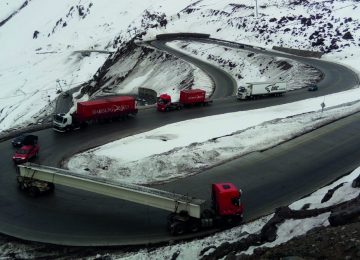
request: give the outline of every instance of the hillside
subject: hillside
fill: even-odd
[[[0,137],[18,129],[32,125],[41,125],[48,121],[54,110],[57,97],[66,91],[81,88],[72,98],[90,99],[109,94],[127,94],[136,95],[139,87],[147,87],[159,92],[175,94],[183,87],[203,87],[210,93],[214,87],[211,78],[199,69],[177,58],[148,46],[137,46],[134,41],[154,39],[157,34],[183,32],[205,32],[216,38],[268,48],[278,46],[324,52],[322,59],[342,63],[360,72],[359,52],[360,46],[360,0],[322,0],[318,1],[302,0],[260,0],[257,17],[253,0],[235,1],[194,0],[176,1],[170,5],[167,0],[128,0],[120,1],[80,0],[75,2],[70,0],[56,2],[45,0],[2,0],[0,7],[0,59],[7,62],[0,63],[0,77],[2,88],[0,95]],[[137,250],[58,247],[20,241],[4,236],[0,237],[0,259],[64,258],[117,259],[172,259],[209,258],[245,259],[270,258],[297,256],[304,258],[335,258],[349,256],[359,258],[359,237],[358,212],[350,225],[331,227],[328,221],[332,208],[350,199],[349,208],[358,207],[359,188],[351,185],[360,172],[356,170],[347,177],[318,191],[313,198],[299,202],[301,206],[290,206],[294,215],[314,203],[318,208],[329,207],[327,211],[317,214],[308,219],[300,218],[295,221],[288,219],[276,223],[283,233],[266,242],[271,249],[242,248],[243,239],[255,237],[274,215],[267,216],[240,228],[231,230],[203,240],[166,247]],[[293,89],[302,88],[321,79],[321,72],[313,68],[290,60],[270,57],[213,45],[175,41],[169,45],[221,67],[233,76],[238,84],[257,78],[262,80],[285,79],[290,82]],[[324,120],[323,124],[333,120],[334,111],[341,111],[335,116],[342,117],[359,111],[357,89],[342,94],[343,100],[337,100],[326,113],[327,118],[317,110],[316,118],[305,132],[316,125],[318,119]],[[199,169],[218,156],[211,145],[211,152],[198,153]],[[271,124],[263,121],[249,125],[250,130],[268,130]],[[299,130],[302,120],[311,121],[313,117],[307,117],[308,111],[302,111],[304,119],[295,120]],[[329,190],[334,190],[327,203],[319,202]],[[124,172],[148,166],[134,165],[130,162]],[[281,128],[284,122],[273,117],[272,124]],[[257,146],[256,140],[251,138],[254,132],[249,132],[247,138],[254,142],[247,145]],[[330,243],[323,236],[342,238]],[[283,116],[293,120],[294,115],[290,114]],[[280,213],[290,213],[284,207]],[[180,157],[189,152],[185,148]],[[244,252],[250,254],[254,256],[243,256]],[[227,149],[223,146],[215,149]],[[224,140],[225,144],[233,142]],[[345,239],[351,242],[344,244]],[[252,245],[259,242],[254,240]]]
[[[259,6],[258,17],[254,16],[255,12],[254,3],[250,0],[237,4],[230,0],[224,1],[184,1],[168,6],[164,0],[138,1],[99,1],[81,0],[76,5],[71,1],[64,1],[55,4],[45,0],[36,1],[3,1],[0,10],[0,35],[1,43],[0,58],[8,62],[0,64],[0,77],[2,84],[7,86],[0,95],[0,131],[4,131],[31,124],[41,123],[53,112],[55,99],[61,92],[83,85],[87,85],[86,91],[93,97],[101,87],[110,87],[98,78],[101,67],[108,70],[109,64],[114,64],[117,72],[106,76],[114,78],[109,82],[114,93],[136,93],[138,87],[147,82],[149,86],[154,86],[154,82],[159,84],[158,91],[171,91],[174,86],[178,89],[185,86],[181,82],[193,81],[192,86],[199,86],[212,87],[208,78],[195,68],[179,60],[141,48],[129,48],[131,40],[137,37],[150,40],[157,34],[179,32],[209,32],[212,37],[266,47],[279,46],[326,52],[324,58],[343,62],[355,68],[359,66],[357,60],[359,40],[358,0],[340,1],[262,1]],[[253,75],[255,70],[262,70],[260,62],[252,68],[246,68],[245,74]],[[175,68],[165,74],[161,73],[170,65]],[[40,16],[33,15],[40,10],[47,10]],[[93,50],[88,55],[84,50]],[[111,54],[102,51],[115,52]],[[135,4],[136,8],[129,8]]]

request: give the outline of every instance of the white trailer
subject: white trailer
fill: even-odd
[[[182,195],[138,185],[131,184],[115,181],[111,181],[101,178],[81,175],[65,170],[53,167],[39,165],[30,163],[26,163],[18,166],[19,174],[17,178],[20,189],[26,191],[32,196],[36,196],[42,193],[51,192],[57,184],[100,194],[165,210],[172,212],[168,219],[168,228],[173,235],[178,235],[182,234],[186,231],[196,232],[203,227],[211,227],[222,222],[232,224],[240,222],[242,219],[243,206],[240,199],[241,193],[233,184],[229,183],[212,184],[213,193],[212,197],[218,199],[214,202],[219,212],[212,211],[206,208],[206,201],[201,199],[191,197],[186,195]]]
[[[240,99],[251,99],[256,98],[260,96],[267,96],[269,95],[280,96],[286,92],[287,92],[287,86],[286,82],[254,82],[252,83],[248,83],[247,82],[245,86],[240,86],[238,87],[237,98]]]

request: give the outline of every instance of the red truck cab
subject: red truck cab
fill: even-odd
[[[162,94],[158,97],[157,102],[157,110],[163,112],[168,111],[171,104],[171,96],[167,94]]]
[[[12,158],[14,162],[14,163],[18,164],[20,163],[24,163],[37,156],[39,149],[40,148],[38,144],[29,144],[23,146],[15,152],[15,153]]]
[[[241,191],[236,188],[234,184],[230,183],[217,183],[212,185],[212,199],[213,205],[216,215],[223,217],[227,216],[232,217],[236,216],[242,219],[243,211],[244,210],[243,205],[241,201]]]
[[[182,90],[180,91],[180,95],[179,102],[171,102],[171,96],[167,94],[162,94],[158,97],[157,102],[157,110],[160,111],[164,112],[172,110],[178,110],[183,109],[181,108],[185,106],[202,105],[207,105],[211,103],[213,101],[206,99],[206,93],[204,90],[198,89],[191,89],[189,90]]]

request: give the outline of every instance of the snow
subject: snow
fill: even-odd
[[[322,125],[360,110],[360,87],[351,90],[329,95],[266,108],[225,114],[184,121],[168,125],[146,132],[128,137],[90,150],[76,155],[69,160],[67,166],[70,170],[87,175],[93,175],[111,179],[120,179],[128,183],[150,184],[156,182],[168,181],[175,178],[182,178],[196,173],[204,169],[251,152],[269,148]],[[322,113],[320,105],[323,101],[327,108]]]
[[[326,187],[320,189],[315,192],[309,197],[305,198],[293,203],[289,207],[294,210],[298,210],[302,208],[305,204],[309,205],[308,209],[327,207],[331,205],[338,204],[352,199],[360,195],[360,190],[352,187],[351,185],[351,181],[360,175],[360,167],[348,175],[336,181],[330,185]],[[340,184],[344,184],[336,190],[330,200],[321,204],[321,201],[328,190],[334,188]]]
[[[4,0],[0,2],[0,22],[6,19],[12,14],[18,10],[24,2],[24,0]]]
[[[233,76],[238,86],[242,86],[249,82],[254,82],[254,78],[258,82],[286,82],[289,90],[293,90],[316,83],[320,76],[320,71],[295,61],[288,59],[261,54],[257,54],[251,51],[237,48],[225,47],[207,43],[187,43],[183,41],[173,41],[166,44],[176,49],[181,52],[197,57],[204,61],[220,67],[231,75]],[[285,63],[290,64],[291,68],[284,70],[280,64]],[[302,73],[297,73],[302,70]]]
[[[3,86],[7,86],[0,94],[0,131],[17,128],[37,122],[39,114],[51,115],[54,101],[59,94],[57,80],[62,82],[62,90],[70,89],[90,80],[99,68],[103,65],[109,54],[96,52],[87,57],[75,52],[81,50],[105,50],[114,51],[118,46],[114,39],[120,35],[124,42],[134,36],[141,23],[145,10],[151,13],[164,12],[174,13],[186,7],[191,1],[174,2],[170,6],[163,0],[137,1],[118,1],[82,0],[75,4],[71,0],[56,2],[44,0],[36,1],[29,1],[28,5],[22,9],[0,28],[0,39],[1,45],[0,60],[7,61],[0,64],[0,79]],[[0,21],[19,8],[24,1],[0,1]],[[37,38],[33,38],[35,30],[39,32]],[[39,10],[47,10],[38,15]],[[78,8],[83,8],[82,14]]]
[[[314,228],[323,226],[325,227],[329,225],[328,217],[330,216],[330,212],[326,212],[328,213],[321,214],[315,217],[305,219],[301,219],[293,220],[294,219],[287,220],[278,227],[277,234],[277,239],[270,243],[265,243],[260,247],[273,247],[279,245],[288,241],[292,238],[306,234],[310,230]],[[252,255],[254,249],[259,247],[251,247],[243,253]]]
[[[230,0],[220,2],[211,0],[197,1],[191,0],[174,2],[170,5],[164,0],[154,0],[144,1],[134,0],[118,1],[82,0],[76,3],[69,0],[54,3],[46,0],[28,1],[28,5],[18,10],[25,1],[17,0],[5,0],[0,2],[0,21],[19,10],[11,19],[1,26],[0,33],[1,48],[0,59],[7,62],[0,64],[0,81],[7,86],[0,94],[0,132],[36,123],[43,117],[52,113],[54,101],[59,94],[57,80],[61,81],[63,90],[75,87],[90,80],[109,55],[102,53],[93,53],[87,58],[73,51],[86,50],[102,50],[115,51],[138,33],[146,31],[145,39],[153,38],[156,34],[172,32],[203,32],[210,33],[212,37],[270,48],[275,45],[313,50],[327,50],[334,40],[339,49],[334,49],[325,55],[325,59],[336,60],[359,69],[358,48],[359,29],[357,16],[358,8],[355,1],[318,1],[296,5],[282,0],[262,1],[259,10],[259,17],[255,17],[254,0],[244,0],[239,5]],[[178,86],[192,70],[182,71],[183,64],[177,64],[167,77],[160,76],[161,68],[152,72],[139,70],[128,78],[114,93],[124,93],[123,88],[133,94],[141,84],[141,80],[136,84],[130,84],[138,78],[143,78],[148,87],[152,87],[159,92],[167,92],[175,97],[179,90]],[[158,26],[159,17],[165,17],[168,22],[166,26]],[[246,71],[251,79],[259,69],[255,67]],[[305,26],[300,18],[311,18],[312,26]],[[172,85],[155,87],[155,82],[168,82]],[[351,32],[353,39],[342,39],[347,30]],[[323,44],[312,46],[319,39],[325,39]],[[205,85],[210,91],[212,87],[208,78]],[[233,52],[223,54],[228,60]],[[195,82],[194,87],[200,87],[202,82]],[[33,39],[35,30],[40,33]],[[37,16],[39,10],[47,10]],[[124,68],[124,73],[133,67]],[[251,67],[245,60],[243,65]],[[274,22],[268,21],[272,18],[277,18]],[[264,30],[261,34],[255,33],[259,30]],[[311,36],[318,31],[320,35]],[[129,57],[133,61],[137,59]]]
[[[39,116],[52,114],[54,107],[54,102],[59,93],[58,79],[64,91],[89,81],[110,55],[96,52],[84,57],[78,50],[102,50],[115,51],[139,32],[146,30],[145,39],[149,39],[160,33],[185,32],[211,33],[212,37],[265,47],[280,46],[327,52],[322,59],[342,63],[360,72],[358,0],[315,1],[300,5],[295,5],[283,0],[265,0],[260,3],[265,8],[259,8],[259,17],[255,17],[254,0],[244,0],[237,6],[232,0],[174,1],[170,4],[164,0],[129,0],[123,1],[79,0],[76,4],[70,0],[59,1],[33,0],[16,14],[24,0],[1,0],[0,5],[0,22],[13,14],[12,18],[0,27],[0,60],[7,61],[0,64],[0,78],[2,86],[0,97],[0,132],[37,122]],[[359,87],[345,92],[269,108],[210,117],[189,121],[180,122],[117,141],[76,156],[69,161],[69,167],[82,169],[82,173],[89,174],[87,168],[96,176],[118,171],[117,175],[109,176],[135,183],[149,183],[187,177],[207,167],[250,152],[269,147],[349,114],[360,111],[359,98]],[[141,51],[135,50],[108,70],[108,77],[128,76],[123,82],[110,81],[102,87],[113,87],[114,93],[134,92],[137,88],[144,85],[159,92],[167,92],[173,96],[177,96],[180,84],[184,79],[195,78],[194,87],[204,87],[210,93],[213,86],[208,76],[193,66],[178,60],[161,57],[160,62],[150,60],[161,55],[158,51],[137,64]],[[199,252],[207,246],[218,245],[226,241],[234,241],[248,234],[258,232],[272,215],[204,239],[160,248],[149,252],[144,250],[128,255],[124,259],[169,259],[176,251],[180,251],[179,259],[199,259]],[[272,68],[259,75],[260,62],[269,64],[269,58],[256,55],[251,59],[243,52],[235,50],[226,51],[221,47],[196,43],[192,43],[182,50],[212,63],[219,57],[236,62],[237,68],[233,70],[227,66],[222,67],[233,75],[242,75],[244,79],[236,78],[238,84],[255,79],[280,78],[280,71]],[[291,205],[292,209],[299,209],[306,203],[311,208],[325,207],[359,196],[359,190],[351,187],[351,182],[360,172],[360,167],[351,174]],[[327,212],[317,217],[301,221],[288,220],[279,227],[277,240],[265,246],[275,246],[305,232],[313,227],[327,225]],[[31,258],[34,247],[17,243],[1,243],[0,254],[12,255],[14,251],[19,258]],[[157,21],[149,19],[149,14],[156,16],[166,15],[168,22],[166,27],[159,27]],[[331,199],[321,204],[324,193],[342,183]],[[313,76],[311,70],[306,77],[298,79],[297,83],[299,87]],[[311,19],[311,26],[304,25],[301,18]],[[344,34],[349,31],[354,39],[343,39]],[[170,46],[180,48],[183,42],[174,42]],[[299,64],[291,63],[296,70],[304,69]],[[173,167],[167,169],[161,168],[162,162]],[[320,105],[323,101],[327,106],[322,113]],[[156,82],[165,82],[169,85],[156,86]],[[186,169],[185,175],[179,173],[178,168]],[[155,175],[138,175],[150,171]],[[270,138],[268,133],[275,134],[278,138]],[[154,147],[144,152],[143,146]],[[292,79],[295,74],[290,72],[287,78]],[[100,169],[109,165],[107,173]],[[213,55],[213,60],[206,59],[208,54]],[[34,40],[34,31],[40,31]],[[316,42],[323,37],[324,43]],[[90,99],[85,94],[82,99]],[[269,20],[276,17],[274,23]],[[176,166],[173,161],[180,161]],[[312,37],[315,32],[321,33]],[[128,151],[136,151],[135,155]]]

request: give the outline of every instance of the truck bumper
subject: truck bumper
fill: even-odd
[[[53,130],[59,132],[66,132],[66,130],[65,129],[60,127],[56,125],[53,125]]]

